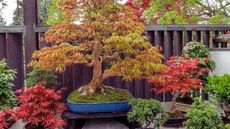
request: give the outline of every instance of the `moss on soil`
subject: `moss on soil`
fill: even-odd
[[[104,95],[100,93],[96,93],[91,95],[82,96],[77,90],[73,91],[69,96],[68,99],[70,102],[81,103],[89,103],[106,102],[111,102],[124,101],[128,101],[133,98],[132,94],[126,90],[122,89],[118,89],[116,88],[114,89],[106,89],[105,92],[106,94]]]

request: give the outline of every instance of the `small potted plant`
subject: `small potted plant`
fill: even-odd
[[[44,129],[46,128],[55,129],[64,125],[65,125],[65,123],[63,119],[57,118],[57,115],[63,112],[66,108],[65,104],[61,101],[62,96],[61,96],[63,91],[61,90],[57,90],[45,88],[45,85],[41,83],[42,84],[37,84],[36,86],[30,87],[17,92],[21,94],[18,98],[19,106],[14,112],[14,119],[19,120],[21,119],[24,124],[26,129]]]
[[[188,119],[184,124],[186,128],[187,129],[223,129],[223,122],[221,119],[220,113],[217,111],[217,107],[214,105],[206,101],[202,100],[198,98],[197,97],[192,105],[191,109],[189,109],[187,113],[188,117]]]
[[[172,101],[171,107],[169,111],[170,117],[170,121],[176,121],[171,123],[180,125],[180,121],[182,121],[177,118],[185,118],[182,113],[182,112],[186,112],[190,107],[190,105],[179,103],[176,101],[179,95],[184,95],[194,89],[198,89],[202,88],[201,81],[198,77],[203,74],[206,70],[207,69],[202,69],[198,67],[199,61],[198,59],[193,59],[189,57],[180,57],[176,56],[167,61],[168,69],[167,71],[161,74],[161,78],[159,79],[155,79],[154,77],[150,80],[149,81],[156,85],[155,86],[154,90],[158,93],[167,92],[171,92],[173,96]],[[166,122],[169,123],[171,122]]]
[[[167,118],[167,114],[164,109],[160,102],[156,100],[152,99],[132,99],[134,100],[130,101],[131,109],[128,113],[128,121],[131,122],[136,122],[142,127],[145,129],[147,129],[152,123],[154,127],[154,128],[159,129],[161,125],[162,125],[166,122]]]
[[[228,74],[224,74],[223,76],[211,75],[208,77],[208,81],[207,85],[206,90],[207,91],[212,94],[214,95],[217,100],[221,105],[221,106],[225,113],[227,119],[230,114],[230,75]]]

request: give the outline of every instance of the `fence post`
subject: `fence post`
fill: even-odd
[[[35,28],[37,24],[37,16],[38,18],[37,9],[37,0],[23,0],[24,14],[24,22],[25,30],[24,34],[25,50],[25,63],[28,64],[30,60],[31,56],[34,51],[38,49],[38,37],[35,31]],[[26,72],[29,72],[30,70],[30,68],[26,68]]]

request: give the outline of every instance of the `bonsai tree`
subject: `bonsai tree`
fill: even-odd
[[[15,71],[8,68],[6,63],[5,60],[1,60],[0,63],[0,111],[14,106],[16,101],[16,98],[12,90],[13,85],[14,87],[13,81],[15,77],[16,72]]]
[[[43,83],[42,82],[44,83],[46,88],[57,88],[59,86],[59,82],[57,81],[57,77],[54,73],[53,71],[49,70],[41,70],[37,68],[33,69],[30,73],[27,74],[26,86],[29,87],[34,86],[39,83]]]
[[[150,80],[149,81],[157,85],[156,86],[154,89],[155,90],[159,93],[164,92],[172,92],[173,94],[172,102],[172,106],[171,110],[173,114],[175,112],[176,104],[176,100],[179,95],[180,94],[184,95],[193,89],[198,89],[202,88],[201,81],[201,80],[197,78],[205,71],[207,70],[205,69],[201,69],[198,67],[199,61],[198,59],[193,59],[189,57],[181,57],[175,56],[177,57],[171,57],[171,59],[167,61],[168,69],[167,71],[161,74],[161,79],[157,79],[153,78]]]
[[[118,3],[113,0],[77,0],[79,1],[71,0],[59,0],[58,3],[63,12],[63,22],[52,26],[45,35],[44,40],[47,42],[52,44],[52,47],[47,47],[37,51],[33,54],[31,62],[29,66],[37,67],[43,70],[49,69],[58,72],[63,72],[67,66],[71,66],[78,63],[83,64],[89,67],[93,67],[93,76],[91,81],[87,84],[79,89],[77,90],[83,95],[98,93],[103,93],[107,89],[111,89],[111,87],[106,86],[102,83],[106,79],[115,76],[122,76],[124,80],[132,80],[136,78],[147,78],[165,70],[165,65],[161,64],[162,62],[163,56],[159,53],[157,48],[152,46],[147,40],[147,37],[143,35],[144,31],[144,24],[135,21],[137,18],[133,10],[126,6]],[[111,66],[103,70],[101,65],[105,63]],[[80,21],[79,25],[77,21]]]
[[[12,117],[13,110],[11,109],[7,109],[0,111],[0,129],[4,129],[8,128],[9,124],[9,120],[10,122],[13,118],[12,119],[13,115]]]
[[[134,100],[130,101],[130,104],[132,107],[131,111],[128,112],[128,121],[131,122],[137,122],[143,126],[144,126],[144,129],[148,127],[151,123],[154,124],[155,128],[157,128],[159,129],[161,125],[165,123],[167,119],[167,115],[160,102],[156,100],[152,99],[147,100],[143,99],[132,99]]]
[[[212,75],[210,75],[207,80],[207,84],[206,91],[214,95],[216,99],[220,104],[225,113],[225,116],[227,119],[230,114],[230,75],[228,74],[226,74],[222,76]]]
[[[38,84],[35,86],[24,89],[17,92],[21,94],[18,98],[19,106],[14,112],[14,119],[18,120],[21,119],[23,123],[25,123],[27,129],[44,129],[46,128],[55,129],[64,125],[65,125],[65,121],[61,119],[56,117],[56,115],[62,113],[66,108],[65,104],[63,103],[62,102],[62,90],[57,90],[45,88],[45,85],[41,83],[42,84]]]
[[[187,113],[189,119],[185,122],[185,125],[186,129],[223,129],[223,123],[221,119],[221,117],[218,111],[217,112],[217,107],[210,103],[199,99],[197,98],[193,104],[192,103],[192,107]]]

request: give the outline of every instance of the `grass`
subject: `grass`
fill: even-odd
[[[119,89],[115,88],[116,89],[106,89],[105,92],[106,94],[105,95],[100,93],[96,93],[91,95],[82,96],[77,90],[73,91],[69,96],[68,99],[70,102],[81,103],[90,103],[107,102],[111,102],[124,101],[128,101],[133,98],[132,94],[128,91],[123,89]]]

